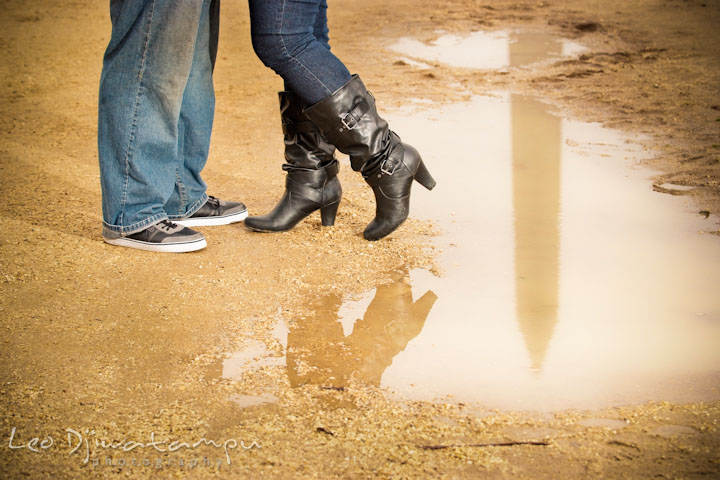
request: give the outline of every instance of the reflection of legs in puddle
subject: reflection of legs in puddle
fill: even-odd
[[[405,274],[395,282],[377,287],[375,296],[362,319],[355,323],[352,334],[345,338],[341,324],[337,320],[342,300],[340,296],[328,297],[322,300],[311,318],[297,321],[289,332],[287,355],[288,375],[293,386],[308,383],[339,387],[347,384],[351,378],[373,385],[379,385],[383,373],[398,353],[404,350],[408,343],[419,334],[437,297],[432,291],[428,291],[414,303],[410,285]]]
[[[419,334],[432,307],[438,298],[432,290],[427,292],[413,304],[411,287],[404,278],[391,284],[378,287],[375,297],[369,306],[363,319],[356,323],[352,334],[348,337],[347,341],[352,351],[363,360],[358,366],[358,371],[364,380],[375,385],[379,385],[382,374],[391,363],[394,356],[403,351],[409,342]]]

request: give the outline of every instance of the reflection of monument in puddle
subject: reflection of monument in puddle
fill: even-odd
[[[541,370],[557,319],[559,272],[559,226],[561,149],[562,135],[560,118],[547,113],[545,105],[535,100],[512,94],[511,98],[512,108],[513,199],[515,222],[515,251],[516,309],[519,327],[523,335],[533,371]],[[518,67],[561,52],[562,46],[559,40],[541,41],[534,35],[515,34],[510,44],[510,66]]]
[[[392,283],[379,286],[362,319],[356,320],[352,332],[346,336],[339,321],[339,312],[343,302],[342,295],[336,294],[319,297],[312,306],[313,315],[295,320],[290,324],[287,342],[287,366],[289,379],[292,387],[309,383],[333,387],[343,387],[353,380],[372,385],[379,385],[383,373],[398,353],[404,350],[408,343],[419,334],[437,297],[431,290],[414,302],[407,272],[402,272]]]

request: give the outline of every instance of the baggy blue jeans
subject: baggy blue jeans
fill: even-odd
[[[216,31],[217,19],[211,17],[211,0],[110,0],[112,32],[110,41],[104,56],[99,96],[98,141],[104,229],[127,236],[166,219],[176,219],[191,215],[207,201],[206,186],[200,174],[207,160],[215,105],[212,72],[217,38],[211,38],[211,29]]]
[[[327,21],[327,0],[249,0],[251,23],[251,34],[253,47],[260,60],[284,79],[286,89],[294,91],[310,106],[333,93],[352,78],[346,66],[330,51]]]

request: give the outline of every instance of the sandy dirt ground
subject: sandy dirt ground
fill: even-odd
[[[316,214],[288,234],[256,235],[239,226],[203,229],[210,246],[197,254],[159,255],[106,246],[100,238],[100,198],[96,146],[97,89],[103,52],[110,34],[107,2],[83,0],[1,1],[2,88],[0,126],[0,312],[2,335],[0,354],[0,475],[4,478],[611,478],[720,479],[720,404],[651,404],[602,410],[541,413],[491,411],[465,405],[398,401],[371,384],[351,379],[343,386],[305,384],[293,387],[283,366],[267,366],[236,381],[220,378],[223,356],[256,341],[279,355],[282,347],[272,333],[280,315],[291,322],[310,310],[310,301],[327,292],[359,293],[391,279],[399,266],[433,268],[432,225],[412,219],[390,238],[371,244],[360,234],[375,209],[368,188],[346,167],[340,174],[346,193],[336,226],[322,230]],[[568,115],[646,136],[646,146],[654,153],[648,165],[662,173],[654,182],[696,186],[689,194],[698,210],[720,214],[720,2],[713,0],[664,0],[430,1],[331,0],[331,34],[336,54],[371,87],[381,109],[393,110],[411,96],[445,103],[500,89],[550,98]],[[246,201],[252,213],[266,212],[282,193],[282,146],[276,94],[282,83],[254,57],[250,44],[246,2],[223,3],[219,62],[216,71],[217,109],[211,156],[205,174],[213,195]],[[439,28],[451,32],[504,29],[520,26],[578,39],[590,48],[585,54],[529,72],[482,72],[439,65],[421,71],[399,61],[386,48],[401,35],[431,41]],[[278,401],[241,409],[228,398],[270,392]],[[220,445],[189,447],[168,442],[194,443],[205,437]],[[130,452],[116,446],[137,442]]]

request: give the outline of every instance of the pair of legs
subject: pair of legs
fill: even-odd
[[[374,97],[369,93],[358,76],[351,74],[344,65],[329,49],[326,0],[250,0],[251,30],[253,46],[260,60],[284,79],[287,92],[281,92],[281,113],[285,138],[285,169],[288,173],[285,194],[273,211],[266,215],[246,219],[246,226],[257,231],[281,231],[290,229],[314,210],[321,210],[322,225],[333,225],[342,192],[337,176],[337,162],[334,158],[334,147],[349,155],[352,169],[361,173],[374,192],[376,201],[376,216],[365,230],[364,237],[369,240],[377,240],[393,232],[408,216],[410,188],[414,179],[431,190],[435,184],[416,149],[402,142],[377,113]]]
[[[180,233],[179,229],[167,226],[170,220],[189,219],[207,204],[206,184],[200,175],[208,156],[215,101],[212,74],[217,45],[217,32],[219,5],[218,0],[110,0],[110,13],[112,28],[111,38],[104,56],[100,85],[98,128],[98,144],[102,192],[103,234],[106,241],[122,243],[133,239],[120,240],[143,232],[160,223],[164,224],[165,236]],[[200,234],[184,232],[196,238],[195,246],[200,246]]]

